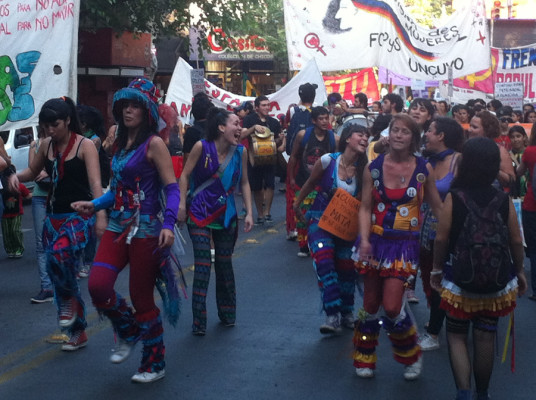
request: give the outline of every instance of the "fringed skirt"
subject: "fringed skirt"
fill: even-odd
[[[374,224],[371,229],[369,240],[372,247],[372,259],[364,263],[360,258],[359,253],[360,237],[357,238],[353,250],[352,258],[356,263],[356,267],[359,273],[363,274],[374,273],[378,273],[382,277],[394,277],[406,279],[417,274],[419,255],[419,231],[412,232],[389,229],[384,229]]]

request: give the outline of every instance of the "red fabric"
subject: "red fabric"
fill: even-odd
[[[183,167],[183,156],[173,156],[171,157],[174,171],[175,177],[178,179],[182,173]]]
[[[154,290],[156,278],[161,264],[161,255],[158,249],[158,237],[152,238],[133,238],[131,245],[126,244],[125,239],[115,242],[119,234],[107,230],[102,237],[93,265],[88,283],[88,287],[94,304],[102,304],[114,297],[114,285],[118,275],[128,263],[130,265],[129,278],[129,290],[133,305],[138,315],[157,311],[154,299]]]
[[[536,200],[533,193],[532,184],[532,174],[534,167],[536,164],[536,146],[528,146],[525,150],[522,156],[522,161],[528,170],[531,178],[527,180],[527,191],[524,198],[522,209],[528,211],[536,211]]]

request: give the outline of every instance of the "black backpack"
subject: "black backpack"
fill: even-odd
[[[293,142],[298,132],[312,126],[311,111],[308,109],[302,110],[300,107],[296,106],[294,108],[294,113],[291,119],[286,135],[286,151],[288,155],[291,155]]]
[[[460,199],[467,209],[467,215],[460,233],[456,241],[451,257],[453,280],[455,284],[465,290],[475,293],[492,293],[504,289],[511,278],[513,265],[509,245],[509,235],[507,223],[500,214],[501,205],[508,200],[508,195],[501,191],[497,192],[491,201],[484,208],[480,207],[466,194],[459,189],[451,192]]]

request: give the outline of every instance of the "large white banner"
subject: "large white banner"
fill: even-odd
[[[484,4],[481,0],[466,0],[463,8],[452,14],[444,25],[435,29],[430,29],[419,26],[409,13],[402,0],[329,0],[284,0],[285,23],[290,70],[301,70],[310,58],[316,58],[320,71],[329,71],[382,66],[396,73],[413,79],[430,80],[448,79],[448,71],[451,66],[455,78],[488,68],[490,64],[490,42],[485,15]]]
[[[270,115],[277,118],[285,115],[290,105],[297,104],[300,100],[298,92],[299,86],[305,83],[317,84],[318,88],[316,90],[315,104],[320,105],[327,100],[327,95],[322,75],[313,59],[294,77],[282,88],[278,91],[267,96],[271,103]],[[173,72],[165,102],[175,107],[179,113],[179,117],[183,123],[189,123],[192,98],[191,71],[193,68],[180,57]],[[234,94],[218,87],[205,79],[205,91],[210,98],[215,106],[225,108],[231,110],[246,101],[254,101],[255,97],[250,97]]]
[[[6,130],[25,127],[37,124],[39,112],[43,103],[50,98],[65,96],[76,98],[78,25],[80,0],[24,0],[10,1],[0,0],[0,130]]]

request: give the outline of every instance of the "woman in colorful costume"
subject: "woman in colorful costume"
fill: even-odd
[[[457,390],[456,400],[489,400],[488,389],[493,368],[495,342],[499,317],[507,315],[515,309],[517,296],[526,292],[527,284],[523,268],[523,246],[514,206],[511,199],[493,184],[499,172],[501,157],[499,148],[493,140],[486,138],[472,138],[465,143],[457,175],[446,198],[439,222],[434,245],[433,268],[430,282],[433,288],[441,292],[441,307],[448,313],[446,326],[451,366]],[[471,266],[465,263],[461,266],[453,263],[455,254],[458,260],[464,260],[467,253],[457,239],[470,244],[473,237],[479,241],[490,242],[500,240],[508,251],[508,260],[503,258],[498,262],[493,249],[488,248],[481,253],[472,254],[484,263],[485,269],[472,270],[475,279],[458,279],[460,268],[471,271]],[[468,336],[471,323],[472,329],[473,358],[472,363],[468,344]],[[476,397],[471,391],[471,369],[475,375]],[[470,214],[477,214],[480,225],[476,225],[473,218],[466,224]],[[493,279],[488,279],[493,274]]]
[[[365,127],[353,124],[346,128],[341,135],[338,147],[339,152],[323,154],[315,163],[310,176],[302,187],[293,207],[298,217],[304,219],[300,206],[302,201],[316,188],[318,193],[312,206],[307,213],[308,221],[308,230],[307,234],[309,247],[312,251],[313,262],[317,275],[319,287],[321,291],[323,308],[327,316],[326,323],[320,327],[320,332],[324,334],[338,333],[341,329],[341,325],[352,330],[354,326],[354,317],[353,313],[356,276],[354,264],[351,258],[353,242],[336,236],[319,227],[320,218],[337,190],[341,188],[354,197],[360,197],[361,181],[363,170],[367,162],[365,153],[368,145],[368,134]]]
[[[194,251],[195,266],[192,296],[193,323],[192,327],[193,335],[205,336],[207,322],[206,299],[211,267],[210,239],[213,239],[215,252],[216,296],[219,320],[226,326],[234,327],[236,316],[236,293],[232,257],[237,236],[237,214],[233,192],[240,183],[247,215],[244,220],[244,230],[249,233],[253,225],[250,187],[247,175],[247,151],[239,144],[241,128],[238,116],[220,108],[214,108],[209,111],[207,118],[207,139],[199,141],[194,145],[185,165],[180,179],[181,197],[178,218],[181,223],[187,222],[188,228]],[[189,204],[187,209],[187,196]]]
[[[404,292],[407,279],[416,274],[419,254],[419,233],[421,221],[420,208],[425,198],[435,211],[440,208],[441,202],[433,179],[430,175],[431,169],[423,158],[413,156],[420,143],[420,132],[414,120],[406,114],[396,114],[390,124],[389,138],[390,148],[388,154],[382,154],[368,165],[363,174],[363,194],[359,214],[359,236],[356,242],[357,253],[352,256],[357,261],[357,267],[364,279],[364,293],[363,308],[358,314],[354,336],[355,353],[354,364],[358,376],[364,378],[373,377],[377,359],[375,350],[381,323],[386,328],[392,343],[395,360],[405,365],[404,379],[413,380],[419,376],[422,368],[421,350],[417,342],[416,324],[404,310]],[[386,313],[381,322],[377,314],[381,306]]]
[[[41,140],[41,145],[28,168],[10,177],[10,189],[18,191],[19,180],[24,182],[36,179],[44,167],[52,182],[48,195],[46,215],[43,231],[43,245],[46,256],[47,272],[53,283],[60,327],[71,335],[69,341],[61,346],[64,351],[74,351],[87,345],[86,324],[86,312],[76,277],[78,263],[83,250],[89,241],[95,218],[77,214],[71,207],[71,202],[79,200],[89,200],[102,194],[98,156],[94,144],[82,136],[74,103],[70,98],[51,99],[44,103],[39,114],[39,123],[44,131],[46,138]],[[96,234],[101,236],[106,224],[106,215],[102,212],[97,215]]]
[[[105,195],[90,202],[76,202],[72,208],[85,214],[111,207],[110,221],[100,243],[91,271],[88,285],[93,303],[101,315],[108,317],[120,341],[110,359],[111,363],[121,363],[129,356],[134,345],[141,339],[143,343],[142,361],[137,373],[132,376],[132,382],[147,383],[163,378],[165,374],[163,327],[159,309],[155,304],[153,291],[158,281],[165,280],[169,291],[176,288],[175,281],[170,275],[169,250],[174,241],[174,229],[180,196],[169,153],[163,140],[156,135],[159,119],[157,102],[158,91],[152,82],[144,78],[137,78],[127,87],[116,92],[113,101],[113,114],[118,126],[112,165],[111,188]],[[135,314],[121,295],[113,289],[119,273],[130,264],[129,289]],[[171,323],[176,322],[178,295],[176,289],[165,299],[166,310]],[[160,199],[161,190],[165,196],[166,206],[162,206]]]

